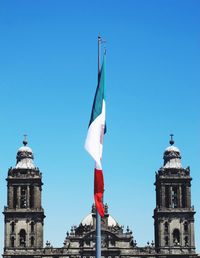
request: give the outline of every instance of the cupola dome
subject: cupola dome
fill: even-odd
[[[94,220],[96,220],[96,208],[94,204],[92,207],[91,213],[90,213],[82,220],[80,224],[83,226],[94,226],[95,224]],[[106,216],[107,220],[107,226],[110,227],[116,227],[118,224],[116,220],[109,214],[108,213],[108,206],[106,203],[104,206],[105,210],[105,214],[108,216]]]
[[[169,144],[170,142],[170,146],[165,149],[163,157],[164,161],[164,168],[180,168],[182,167],[181,162],[181,154],[179,149],[172,144],[174,144],[173,135],[174,134],[170,134],[171,138]]]
[[[17,160],[15,168],[28,169],[34,169],[35,167],[33,160],[34,158],[33,153],[31,148],[27,146],[28,142],[25,135],[25,138],[23,142],[23,146],[18,149],[16,158]]]

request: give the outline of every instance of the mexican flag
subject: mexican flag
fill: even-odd
[[[98,83],[93,104],[91,116],[90,120],[86,139],[85,144],[85,148],[95,161],[94,182],[94,196],[96,208],[102,218],[104,215],[103,196],[104,188],[103,171],[101,162],[102,158],[103,142],[104,135],[106,130],[105,123],[105,94],[104,96],[105,90],[105,58],[104,58],[99,76]]]

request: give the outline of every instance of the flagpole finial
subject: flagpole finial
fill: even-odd
[[[171,138],[169,142],[171,146],[172,144],[173,146],[174,142],[173,136],[175,135],[171,134],[170,135]]]
[[[100,33],[98,35],[98,44],[101,44],[102,40]]]

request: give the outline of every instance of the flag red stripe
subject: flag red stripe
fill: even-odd
[[[95,168],[94,175],[94,197],[95,203],[97,210],[102,218],[103,216],[104,218],[104,213],[103,198],[104,186],[103,171]]]

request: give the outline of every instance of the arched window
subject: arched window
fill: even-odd
[[[34,185],[30,186],[30,194],[29,199],[30,197],[29,201],[30,203],[30,208],[33,208],[34,206],[34,186],[32,186]]]
[[[30,244],[32,248],[34,245],[34,237],[32,236],[30,240]]]
[[[169,225],[168,222],[165,222],[164,225],[164,232],[167,233],[168,233],[169,229]]]
[[[15,229],[15,222],[13,220],[11,223],[11,233],[14,233]]]
[[[86,240],[85,243],[87,246],[90,246],[90,241],[88,240]]]
[[[176,187],[172,187],[172,208],[177,208],[178,206],[178,188]]]
[[[165,202],[166,208],[169,208],[170,204],[170,187],[167,185],[165,188]]]
[[[13,188],[13,208],[16,208],[17,206],[17,188],[15,185]]]
[[[167,235],[165,238],[165,246],[168,246],[169,244],[169,239]]]
[[[31,233],[35,232],[34,231],[34,222],[33,221],[30,223],[31,227]]]
[[[27,197],[27,189],[24,185],[24,187],[21,187],[21,197],[20,204],[20,208],[26,208],[27,206],[27,199],[26,201]]]
[[[23,229],[21,229],[19,235],[19,243],[20,247],[25,247],[26,245],[26,231]]]
[[[188,231],[188,222],[186,220],[184,223],[184,232],[187,233]]]
[[[13,235],[11,238],[11,247],[13,248],[15,243],[15,239]]]
[[[188,246],[188,237],[187,235],[184,239],[185,243],[185,246]]]
[[[178,229],[174,229],[173,234],[173,241],[174,245],[179,245],[180,243],[180,233]]]

